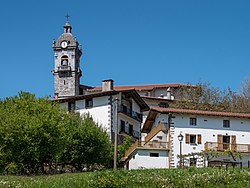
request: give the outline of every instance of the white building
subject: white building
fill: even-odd
[[[238,152],[242,154],[242,159],[238,158],[234,159],[230,156],[222,156],[206,161],[195,155],[187,159],[183,165],[188,166],[193,165],[199,167],[213,163],[228,164],[233,164],[240,163],[244,166],[249,165],[250,157],[250,114],[223,112],[205,111],[156,107],[151,109],[145,122],[142,129],[142,133],[147,133],[147,137],[142,137],[142,143],[136,143],[127,151],[125,156],[123,159],[128,169],[146,168],[174,168],[178,166],[179,159],[177,157],[181,151],[182,155],[200,152],[204,150],[229,151]],[[180,143],[177,135],[183,135],[183,141]]]
[[[113,80],[104,80],[101,87],[93,87],[80,84],[80,79],[82,75],[80,60],[82,53],[82,48],[72,33],[72,28],[68,21],[66,21],[62,35],[56,40],[54,40],[52,45],[54,52],[54,67],[52,72],[54,77],[54,96],[61,104],[62,108],[82,114],[89,113],[93,118],[108,134],[112,140],[114,136],[114,129],[115,121],[117,118],[119,135],[131,135],[137,141],[126,153],[123,159],[126,165],[129,169],[138,168],[171,168],[179,166],[177,156],[181,152],[184,154],[199,152],[206,149],[212,149],[220,151],[227,150],[242,152],[244,155],[242,160],[237,159],[233,162],[243,162],[244,166],[249,161],[250,141],[250,114],[228,113],[189,110],[169,108],[175,100],[181,98],[181,93],[182,89],[193,89],[193,86],[182,84],[162,84],[127,86],[113,86]],[[189,162],[198,166],[204,165],[204,161],[199,161],[195,155]],[[184,140],[181,146],[177,137],[180,133],[184,136]],[[222,157],[218,159],[223,162],[230,162],[231,158],[227,157]],[[116,109],[115,99],[118,99],[118,104]],[[148,114],[149,106],[152,107]],[[122,136],[120,136],[120,141],[122,141]]]
[[[115,99],[118,99],[117,119],[118,125],[118,132],[122,135],[130,135],[135,139],[139,139],[141,134],[142,112],[150,109],[147,105],[141,98],[138,93],[134,90],[124,90],[120,91],[116,90],[113,90],[113,80],[103,80],[103,87],[101,92],[87,94],[80,96],[64,98],[57,99],[60,103],[62,108],[64,108],[71,112],[72,111],[78,113],[82,116],[87,113],[91,115],[94,121],[98,123],[108,134],[111,139],[114,135],[114,127],[116,114],[115,107]]]

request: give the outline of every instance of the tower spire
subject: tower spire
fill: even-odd
[[[64,17],[66,17],[66,22],[64,26],[64,33],[71,33],[72,27],[70,25],[68,20],[70,16],[68,14]]]
[[[66,21],[67,23],[70,16],[69,17],[68,12],[66,16],[65,15],[66,19]]]

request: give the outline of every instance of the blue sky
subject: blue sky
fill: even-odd
[[[234,90],[238,89],[245,78],[250,76],[250,0],[237,1],[227,0],[125,0],[45,0],[41,1],[27,0],[9,0],[0,2],[1,9],[0,13],[1,23],[0,29],[1,39],[0,52],[1,56],[0,93],[0,99],[15,95],[20,91],[26,91],[34,93],[38,96],[53,95],[53,77],[51,73],[53,66],[53,55],[52,42],[53,38],[57,39],[62,33],[66,13],[70,15],[69,21],[73,29],[73,34],[83,46],[83,55],[81,59],[82,74],[81,83],[87,85],[101,85],[101,80],[110,78],[114,79],[116,85],[129,85],[163,83],[186,83],[211,82],[213,86],[223,89],[230,87]]]

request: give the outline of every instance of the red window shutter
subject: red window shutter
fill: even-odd
[[[201,134],[198,134],[198,144],[202,144],[202,138]]]
[[[223,140],[223,136],[221,135],[217,135],[217,136],[218,150],[221,151],[223,150],[223,146],[222,142]]]
[[[185,140],[188,145],[190,142],[190,135],[188,134],[185,135]]]
[[[237,149],[236,139],[236,135],[232,135],[231,138],[231,149],[232,151],[236,151]]]

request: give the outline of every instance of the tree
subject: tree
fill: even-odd
[[[58,162],[62,164],[76,164],[80,165],[85,164],[91,165],[96,164],[106,165],[109,159],[111,144],[105,132],[100,129],[90,117],[83,119],[75,114],[68,113],[60,108],[59,104],[50,100],[47,98],[37,98],[33,95],[25,92],[20,92],[17,96],[11,97],[0,101],[0,171],[4,173],[24,174],[41,173],[51,172],[56,169]],[[65,153],[67,154],[65,158]]]
[[[221,90],[218,88],[212,86],[211,83],[206,82],[204,83],[199,83],[194,87],[186,87],[180,88],[177,93],[179,100],[173,102],[171,107],[188,109],[199,110],[219,111],[236,112],[250,113],[250,79],[248,78],[243,83],[241,88],[239,92],[232,91],[230,87],[226,90]]]
[[[6,99],[0,102],[0,143],[1,147],[0,149],[2,157],[0,158],[1,169],[8,172],[21,173],[21,174],[38,172],[39,170],[44,171],[44,164],[54,160],[56,156],[60,151],[63,146],[63,141],[61,135],[61,130],[65,124],[63,119],[66,115],[66,113],[60,110],[59,105],[55,103],[52,104],[48,98],[41,99],[36,99],[34,95],[24,92],[20,92],[17,96]]]
[[[103,166],[109,166],[112,160],[112,145],[107,135],[93,120],[88,114],[85,115],[79,119],[77,116],[72,114],[74,118],[71,122],[69,127],[71,131],[68,131],[67,138],[68,136],[68,141],[60,159],[62,161],[67,161],[71,165],[78,171],[87,170],[92,170],[95,165],[98,167]]]

